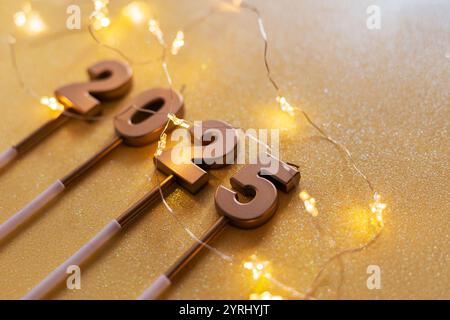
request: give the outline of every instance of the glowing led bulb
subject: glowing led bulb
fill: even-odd
[[[96,30],[99,30],[108,27],[110,24],[110,19],[103,13],[97,13],[93,19],[93,25]]]
[[[106,26],[107,28],[110,24],[110,19],[106,17],[102,17],[100,20],[100,25],[105,28]]]
[[[384,225],[383,216],[383,212],[386,208],[387,206],[386,204],[381,202],[381,197],[376,191],[374,194],[374,202],[369,205],[371,210],[371,212],[375,214],[375,217],[378,223],[382,226]]]
[[[109,13],[108,8],[109,0],[93,0],[95,10],[92,13],[90,18],[94,29],[99,30],[108,27],[110,24]]]
[[[319,213],[316,207],[316,202],[315,198],[311,197],[306,191],[302,191],[299,195],[300,199],[304,202],[304,204],[306,211],[312,215],[314,217],[318,216]]]
[[[109,3],[109,0],[94,0],[94,6],[96,11],[100,11],[106,8]]]
[[[38,33],[42,32],[45,28],[44,22],[42,20],[38,14],[34,14],[29,17],[27,26],[29,26],[27,28],[30,33]]]
[[[57,99],[53,97],[49,97],[45,96],[40,99],[40,103],[43,105],[47,106],[50,110],[55,111],[61,111],[61,112],[65,110],[65,107],[60,103],[59,103]]]
[[[284,96],[277,96],[276,99],[282,111],[288,113],[290,116],[294,116],[294,107],[290,104],[289,103]]]
[[[268,261],[259,261],[255,255],[250,256],[250,261],[246,261],[243,265],[245,269],[251,271],[253,279],[258,280],[263,277],[269,279],[271,278],[270,267],[270,262]]]
[[[151,33],[156,37],[160,44],[164,46],[165,44],[164,37],[161,29],[160,28],[158,21],[154,20],[156,19],[151,19],[148,24],[148,28]]]
[[[135,23],[140,23],[144,21],[145,19],[147,9],[143,3],[137,2],[132,2],[126,6],[123,10],[123,14]]]
[[[174,114],[170,113],[169,112],[167,116],[170,121],[172,121],[175,126],[179,126],[187,129],[190,128],[190,125],[186,120],[176,117]]]
[[[160,156],[166,147],[167,141],[167,134],[165,133],[164,132],[161,136],[159,141],[158,142],[157,150],[156,151],[154,155],[155,157]]]
[[[23,27],[27,22],[27,16],[25,12],[21,11],[20,11],[16,13],[15,12],[13,19],[14,17],[14,23],[19,27]]]
[[[27,2],[22,6],[22,10],[15,13],[13,17],[14,21],[14,22],[18,27],[22,27],[26,25],[30,14],[32,10],[31,4],[28,2]]]
[[[250,295],[249,299],[252,300],[283,300],[283,297],[278,295],[273,295],[269,292],[267,291],[265,291],[261,293],[254,293]]]
[[[37,13],[33,11],[30,3],[25,3],[21,11],[16,12],[13,17],[14,22],[16,26],[20,28],[24,28],[27,32],[32,34],[34,33],[38,33],[42,32],[45,28],[45,24],[41,18]]]
[[[175,126],[179,126],[187,129],[190,128],[190,124],[185,120],[179,118],[175,115],[171,113],[168,113],[167,117]],[[159,138],[157,149],[154,155],[155,156],[160,156],[166,147],[167,141],[167,135],[164,131],[164,133],[162,133],[160,139]]]
[[[177,55],[180,50],[184,45],[185,43],[184,36],[184,32],[182,31],[178,31],[176,36],[172,44],[171,52],[173,55]]]

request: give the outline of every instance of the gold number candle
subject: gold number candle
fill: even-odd
[[[154,188],[136,203],[116,219],[112,220],[109,224],[72,256],[51,273],[38,285],[27,294],[23,299],[27,300],[43,298],[65,280],[67,267],[71,265],[82,265],[101,249],[115,236],[122,231],[134,220],[148,211],[149,206],[160,198],[160,190],[165,193],[169,192],[169,187],[176,181],[193,193],[199,191],[208,181],[208,172],[199,167],[196,163],[203,163],[202,168],[219,168],[225,165],[227,156],[234,154],[237,144],[237,133],[230,125],[222,121],[209,120],[202,123],[200,137],[196,137],[202,142],[210,141],[209,145],[187,146],[188,151],[183,154],[189,157],[189,161],[184,162],[182,158],[178,160],[184,164],[175,164],[171,157],[171,150],[164,150],[155,160],[158,168],[163,170],[168,175],[159,186]],[[231,130],[231,135],[226,135],[227,129]],[[196,129],[191,128],[191,133]]]
[[[298,170],[270,156],[270,162],[264,165],[258,164],[248,165],[231,178],[231,184],[235,190],[247,196],[251,196],[252,200],[246,203],[241,203],[237,198],[236,192],[222,186],[217,189],[215,197],[216,208],[221,216],[191,248],[187,251],[162,275],[157,278],[150,287],[147,288],[139,298],[141,300],[148,300],[157,299],[169,288],[177,274],[188,265],[190,261],[230,223],[236,227],[246,229],[259,227],[268,221],[276,211],[278,206],[278,193],[277,188],[287,193],[298,185],[300,178],[300,174]],[[274,172],[268,168],[275,164],[278,169]]]
[[[179,116],[183,114],[184,106],[182,96],[170,89],[152,89],[142,93],[130,101],[121,113],[116,117],[114,121],[116,136],[111,142],[91,158],[63,178],[56,181],[47,189],[26,206],[1,225],[0,226],[0,242],[13,234],[17,229],[34,216],[54,199],[69,188],[102,159],[119,146],[124,143],[131,146],[140,147],[154,142],[162,131],[167,121],[167,113],[173,113]],[[151,111],[152,113],[144,111]]]
[[[108,60],[99,62],[87,69],[90,79],[88,82],[68,85],[57,89],[55,93],[56,98],[43,98],[41,102],[54,109],[61,107],[63,112],[57,117],[49,121],[33,132],[17,144],[0,153],[0,169],[5,167],[14,160],[21,156],[38,144],[58,128],[72,118],[87,117],[98,114],[103,106],[102,102],[121,98],[127,94],[130,90],[132,85],[132,72],[129,66],[121,62]]]

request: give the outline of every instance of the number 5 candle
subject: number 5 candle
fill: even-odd
[[[200,253],[203,248],[217,236],[224,228],[227,224],[231,224],[239,228],[245,229],[256,228],[264,224],[271,218],[278,208],[278,193],[277,188],[287,193],[298,185],[300,178],[300,174],[297,169],[284,163],[279,160],[269,156],[270,160],[268,164],[255,164],[247,165],[231,178],[231,185],[236,191],[221,186],[216,190],[215,201],[216,209],[221,215],[214,225],[210,227],[208,231],[164,273],[154,281],[152,285],[145,290],[139,298],[141,300],[149,300],[156,299],[162,295],[171,285],[177,275],[182,270]],[[248,203],[242,203],[238,200],[236,190],[252,198]],[[279,168],[274,171],[267,168]]]
[[[159,186],[154,188],[126,211],[107,225],[77,252],[52,272],[40,283],[27,294],[23,299],[28,300],[42,299],[66,279],[66,269],[72,265],[83,265],[109,242],[114,236],[125,231],[128,226],[138,217],[146,213],[150,205],[160,197],[160,191],[167,193],[168,187],[177,181],[191,192],[195,193],[208,183],[208,173],[192,162],[202,163],[204,168],[219,168],[227,164],[227,157],[234,154],[237,144],[237,132],[228,124],[222,121],[211,120],[202,122],[200,135],[193,138],[198,141],[200,145],[186,147],[183,151],[184,159],[180,158],[177,166],[171,161],[171,150],[165,150],[160,157],[155,158],[158,168],[164,167],[168,175]],[[191,127],[191,134],[196,130]],[[202,145],[209,141],[209,145]],[[229,130],[229,136],[225,133]]]

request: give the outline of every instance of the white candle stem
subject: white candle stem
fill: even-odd
[[[53,271],[40,283],[21,299],[24,300],[33,300],[42,299],[65,281],[68,275],[67,272],[68,267],[73,266],[80,266],[92,257],[108,243],[121,229],[120,225],[116,220],[112,220],[108,225],[71,257]]]
[[[25,207],[18,212],[9,219],[0,225],[0,242],[1,242],[8,237],[22,225],[37,214],[37,213],[64,191],[65,187],[61,181],[58,180],[48,188]]]
[[[152,284],[152,285],[145,290],[138,299],[139,300],[153,300],[157,299],[170,287],[171,283],[170,279],[165,275],[162,275],[156,279]]]
[[[4,151],[5,152],[0,153],[0,170],[2,169],[12,162],[18,155],[18,153],[16,149],[12,147],[9,148]]]

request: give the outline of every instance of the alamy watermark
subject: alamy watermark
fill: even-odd
[[[367,273],[369,276],[367,279],[366,284],[368,289],[370,290],[381,289],[382,285],[381,284],[381,270],[380,266],[376,265],[369,265],[367,268]]]
[[[75,265],[70,265],[72,266],[67,267],[66,272],[69,275],[66,280],[66,287],[70,290],[80,290],[81,288],[81,270],[79,266]]]
[[[366,20],[366,25],[369,30],[380,30],[381,28],[381,9],[379,6],[375,5],[371,5],[367,7],[366,12],[368,16]]]
[[[70,30],[80,30],[81,28],[81,8],[77,5],[69,5],[67,8],[66,12],[68,16],[66,20],[66,28]]]

